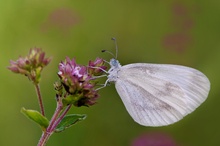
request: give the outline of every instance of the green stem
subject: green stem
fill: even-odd
[[[38,100],[41,112],[42,115],[45,116],[44,108],[41,94],[40,89],[40,88],[39,84],[35,84],[35,87],[38,98]]]

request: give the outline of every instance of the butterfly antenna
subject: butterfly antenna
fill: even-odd
[[[118,52],[118,48],[116,38],[113,37],[112,40],[113,40],[115,44],[116,54],[115,55],[115,59],[117,59]]]
[[[116,56],[111,52],[107,50],[103,50],[100,52],[106,52],[110,54],[115,58]]]
[[[115,45],[116,49],[115,47],[116,51],[115,55],[111,52],[107,50],[102,50],[102,52],[106,52],[110,54],[116,59],[117,59],[118,52],[118,48],[116,40],[117,39],[113,37],[112,40],[114,41]]]

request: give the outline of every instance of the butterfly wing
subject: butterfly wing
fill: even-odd
[[[115,87],[123,102],[127,110],[134,120],[138,123],[145,126],[159,126],[168,125],[178,121],[186,115],[190,113],[194,110],[207,98],[210,87],[210,83],[206,76],[197,70],[187,67],[175,65],[169,65],[149,64],[139,63],[137,64],[133,64],[122,66],[118,73],[118,77],[115,83]]]

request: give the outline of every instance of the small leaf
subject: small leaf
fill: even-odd
[[[41,126],[42,130],[45,131],[49,124],[49,122],[47,118],[42,115],[42,114],[37,111],[33,110],[28,110],[24,108],[23,109],[22,107],[21,112],[30,119],[32,120]]]
[[[86,117],[86,115],[74,114],[70,114],[72,115],[66,115],[62,120],[57,126],[55,130],[55,132],[62,132],[66,129],[70,127],[74,124],[75,124],[80,121],[84,120]]]

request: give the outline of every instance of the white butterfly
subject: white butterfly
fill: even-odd
[[[111,59],[110,62],[111,67],[108,72],[108,78],[106,82],[114,82],[116,89],[122,100],[128,112],[135,121],[140,124],[146,126],[162,126],[171,124],[176,122],[180,120],[185,116],[195,110],[199,105],[205,101],[208,95],[210,88],[210,83],[208,79],[204,74],[199,71],[195,69],[183,66],[178,65],[156,64],[138,63],[121,66],[118,60],[114,59]]]

